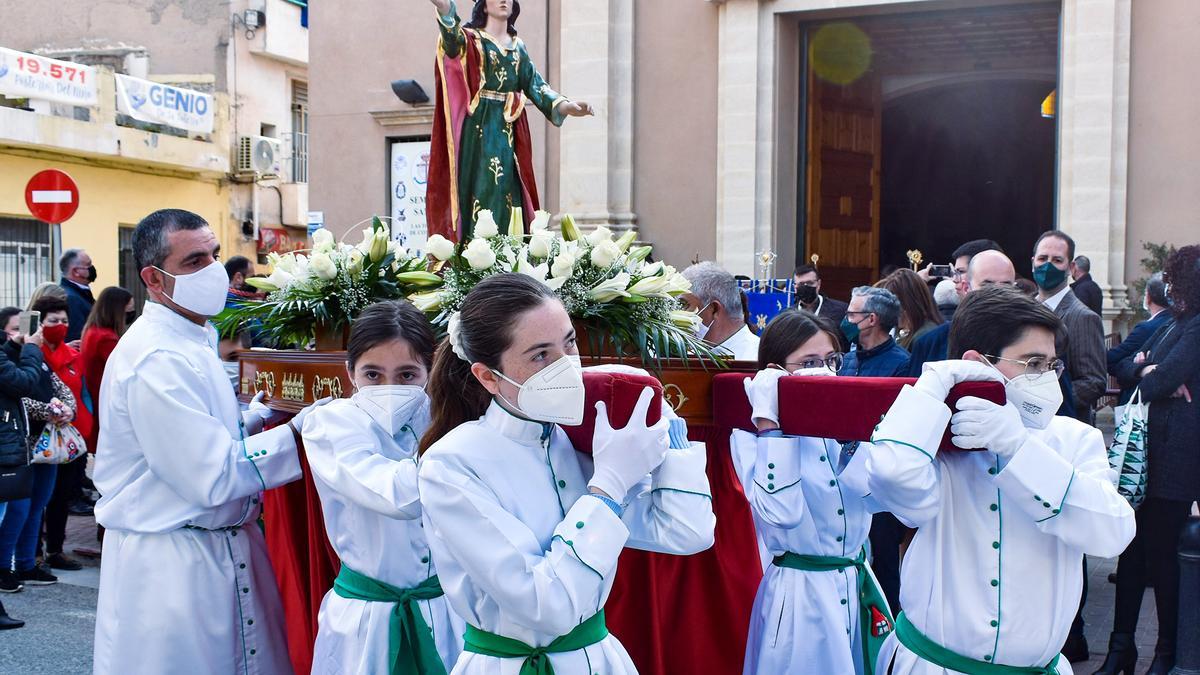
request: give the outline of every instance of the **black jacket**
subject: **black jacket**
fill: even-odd
[[[66,340],[68,342],[80,339],[87,320],[95,301],[91,289],[84,289],[65,278],[60,281],[60,285],[65,291],[67,296],[69,325]]]
[[[1200,499],[1200,386],[1200,316],[1179,318],[1174,324],[1164,325],[1149,341],[1155,344],[1145,365],[1132,365],[1132,358],[1122,362],[1121,380],[1138,380],[1143,401],[1149,402],[1148,438],[1148,495],[1162,499],[1189,501]],[[1192,402],[1172,396],[1181,385],[1186,385],[1192,396]],[[1157,364],[1155,370],[1141,378],[1140,374],[1148,364]]]
[[[21,346],[7,340],[0,348],[0,466],[15,466],[27,463],[29,454],[28,435],[28,423],[21,400],[25,397],[47,402],[51,397],[50,372],[43,360],[41,349],[34,345],[28,344]]]
[[[1163,325],[1174,322],[1174,318],[1169,311],[1163,310],[1152,318],[1137,324],[1120,344],[1109,349],[1107,353],[1107,364],[1109,374],[1121,380],[1120,368],[1123,361],[1134,358],[1136,354],[1154,346],[1149,340]],[[1132,381],[1127,383],[1122,381],[1119,405],[1127,404],[1137,383]]]
[[[1098,315],[1101,315],[1103,296],[1102,291],[1098,284],[1094,281],[1090,274],[1085,274],[1071,285],[1072,290],[1080,301],[1092,311]]]

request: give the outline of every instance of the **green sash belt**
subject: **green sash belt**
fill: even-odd
[[[907,618],[902,611],[896,619],[896,634],[900,643],[923,660],[946,669],[973,675],[1055,675],[1061,654],[1056,656],[1049,664],[1043,667],[1023,667],[999,664],[970,658],[952,651],[934,642],[920,632]]]
[[[429,600],[442,596],[443,592],[437,576],[431,577],[415,587],[407,589],[399,588],[371,578],[355,571],[343,564],[335,580],[333,590],[339,597],[375,602],[394,603],[389,622],[389,659],[391,675],[446,675],[447,671],[433,639],[433,634],[416,603],[420,600]]]
[[[553,675],[555,671],[548,655],[575,651],[600,642],[609,634],[605,624],[604,611],[601,610],[565,635],[558,637],[545,647],[532,647],[518,640],[487,632],[468,624],[465,634],[465,651],[500,658],[525,658],[518,675]]]
[[[861,550],[856,558],[796,554],[792,552],[787,552],[774,558],[773,562],[777,567],[816,572],[832,571],[854,567],[857,571],[859,602],[859,620],[862,639],[864,673],[873,674],[878,654],[887,636],[893,629],[892,615],[885,598],[865,560],[865,552]]]

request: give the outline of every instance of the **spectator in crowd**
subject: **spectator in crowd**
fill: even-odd
[[[28,440],[27,418],[22,400],[27,397],[48,401],[50,397],[50,373],[45,367],[40,347],[42,340],[40,332],[24,337],[13,323],[20,312],[19,308],[9,307],[0,310],[0,324],[6,329],[0,340],[0,416],[9,423],[0,425],[0,469],[8,470],[28,464],[30,451]],[[0,569],[0,591],[13,592],[23,589],[21,583],[9,584],[12,573],[10,569]],[[0,630],[20,628],[25,622],[11,618],[0,603]],[[10,503],[0,494],[0,528],[6,517]]]
[[[52,282],[43,282],[34,288],[26,307],[30,307],[42,298],[48,296],[57,298],[66,302],[68,299],[67,291],[59,284]]]
[[[821,294],[821,280],[817,267],[810,265],[802,265],[795,268],[793,275],[798,308],[828,319],[835,325],[839,325],[845,316],[848,304]]]
[[[951,321],[959,303],[960,299],[954,281],[950,279],[942,279],[935,287],[933,291],[933,295],[935,303],[945,322],[947,323]]]
[[[1117,369],[1123,382],[1136,383],[1144,402],[1149,402],[1146,497],[1136,513],[1137,535],[1119,559],[1114,620],[1108,657],[1100,673],[1130,672],[1137,660],[1134,635],[1147,581],[1153,581],[1158,621],[1158,638],[1149,674],[1166,675],[1175,665],[1179,602],[1179,566],[1175,548],[1194,501],[1200,498],[1200,458],[1196,441],[1200,433],[1200,369],[1200,245],[1184,246],[1168,258],[1162,277],[1168,288],[1165,296],[1176,322],[1162,324],[1147,341],[1152,347],[1122,360]]]
[[[917,273],[908,269],[899,269],[877,283],[876,287],[887,289],[897,297],[901,306],[901,312],[896,334],[897,343],[907,350],[912,344],[914,340],[926,334],[944,322],[927,285]]]
[[[919,378],[924,362],[944,360],[947,349],[949,330],[949,322],[944,322],[911,343],[910,349],[911,355],[907,376]],[[1000,247],[996,242],[986,239],[978,239],[966,243],[957,248],[952,255],[953,280],[960,301],[968,292],[968,276],[969,266],[973,258],[984,251],[997,251],[1006,260]],[[931,279],[932,264],[919,273],[926,280]]]
[[[890,332],[900,320],[901,304],[895,294],[885,288],[859,287],[853,290],[847,313],[842,322],[842,331],[858,348],[845,355],[839,375],[846,376],[894,377],[902,375],[907,369],[909,354],[891,337]],[[874,572],[891,608],[898,608],[900,579],[899,550],[905,531],[904,527],[891,513],[878,513],[873,517],[870,533]]]
[[[1168,309],[1165,284],[1161,272],[1153,275],[1147,281],[1142,301],[1143,310],[1147,312],[1150,318],[1137,324],[1121,344],[1109,349],[1107,353],[1107,361],[1108,371],[1111,376],[1121,379],[1120,366],[1122,361],[1133,358],[1138,352],[1149,351],[1154,347],[1149,341],[1163,325],[1174,322],[1174,316]],[[1116,418],[1119,423],[1121,416],[1119,408],[1127,404],[1136,386],[1135,382],[1121,381],[1121,391]]]
[[[0,525],[0,592],[17,592],[25,585],[48,585],[58,582],[45,563],[37,564],[37,548],[43,520],[43,512],[53,496],[60,469],[68,465],[38,464],[30,466],[33,488],[30,497],[10,502]],[[52,396],[48,401],[27,397],[22,400],[29,423],[27,442],[30,449],[35,445],[47,423],[66,424],[75,420],[77,398],[59,373],[60,369],[68,377],[75,358],[64,341],[67,327],[67,303],[56,297],[44,295],[29,308],[41,313],[41,325],[38,335],[43,364],[49,368]]]
[[[224,265],[229,281],[229,286],[231,290],[240,289],[244,286],[247,279],[254,276],[255,270],[253,262],[248,258],[244,256],[234,256],[226,260]]]
[[[858,287],[853,290],[851,300],[841,326],[842,331],[857,348],[846,355],[839,375],[879,377],[890,377],[901,376],[907,369],[909,355],[889,334],[899,323],[902,305],[896,295],[887,289],[870,287]]]
[[[133,311],[134,302],[132,293],[125,288],[113,286],[102,291],[87,320],[83,333],[81,359],[86,388],[96,411],[100,405],[100,387],[108,358],[127,329],[129,313]],[[87,437],[89,450],[95,451],[100,426],[98,416],[94,421],[91,435]]]
[[[746,324],[742,301],[742,293],[734,277],[714,262],[706,261],[691,266],[684,270],[683,275],[692,285],[691,291],[680,297],[689,309],[698,312],[702,323],[698,333],[699,337],[715,347],[717,351],[740,361],[755,361],[757,357],[759,340]]]
[[[72,248],[64,252],[59,260],[61,275],[60,283],[67,295],[69,325],[67,341],[73,349],[79,350],[83,327],[95,301],[90,285],[95,281],[97,273],[90,257],[85,250]]]
[[[57,386],[67,387],[74,402],[74,417],[69,421],[85,439],[93,434],[94,420],[92,400],[84,388],[83,365],[77,352],[64,342],[69,328],[68,302],[46,294],[31,305],[29,309],[40,312],[44,342],[42,348],[44,360],[53,374]],[[43,517],[47,547],[44,563],[52,569],[77,570],[82,566],[62,553],[68,514],[88,515],[92,510],[90,502],[83,502],[81,485],[86,469],[86,459],[81,457],[71,463],[58,465],[54,486]],[[67,400],[55,393],[61,400]]]
[[[1072,290],[1078,299],[1089,309],[1097,315],[1101,315],[1103,295],[1099,286],[1092,278],[1090,274],[1091,261],[1088,257],[1081,255],[1075,258],[1071,264]]]
[[[1074,296],[1068,284],[1068,271],[1075,252],[1075,244],[1072,238],[1060,231],[1051,230],[1042,234],[1036,244],[1032,261],[1034,279],[1039,288],[1038,299],[1058,315],[1064,326],[1059,336],[1058,354],[1066,363],[1074,393],[1074,405],[1078,419],[1088,424],[1092,421],[1094,403],[1106,392],[1108,380],[1105,364],[1105,340],[1101,319]]]

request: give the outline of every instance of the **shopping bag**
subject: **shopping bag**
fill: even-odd
[[[71,423],[63,424],[47,423],[40,436],[33,452],[32,462],[46,464],[67,464],[87,453],[86,443],[81,433]]]
[[[1118,492],[1135,509],[1139,507],[1145,496],[1147,480],[1147,444],[1148,404],[1142,402],[1139,390],[1135,390],[1134,394],[1125,406],[1114,433],[1114,439],[1108,450],[1109,464],[1113,471]]]

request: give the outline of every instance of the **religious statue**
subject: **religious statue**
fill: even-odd
[[[441,35],[437,53],[435,114],[427,198],[429,235],[440,234],[453,242],[468,239],[480,210],[490,210],[503,233],[507,229],[513,207],[521,207],[526,230],[540,206],[533,169],[531,141],[525,106],[528,100],[557,127],[569,116],[581,117],[594,114],[590,104],[570,100],[551,89],[537,70],[514,26],[520,13],[520,0],[476,0],[468,23],[461,24],[454,0],[430,0],[437,9]]]

